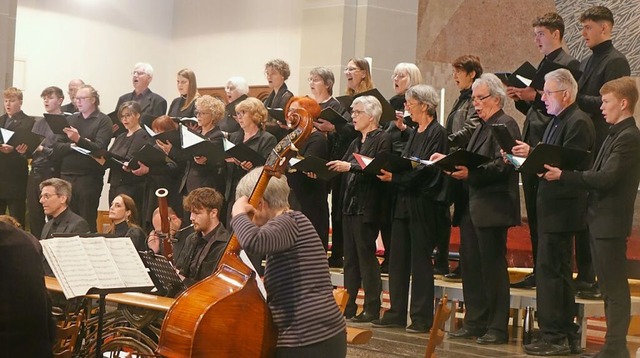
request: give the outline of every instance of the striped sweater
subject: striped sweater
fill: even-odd
[[[300,347],[323,341],[345,330],[346,324],[333,296],[328,264],[321,241],[311,223],[302,213],[295,211],[288,211],[270,220],[261,227],[256,226],[245,214],[238,215],[231,220],[231,225],[242,247],[249,253],[267,255],[264,282],[268,296],[267,300],[278,332],[277,347]]]

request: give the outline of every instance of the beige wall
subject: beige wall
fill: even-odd
[[[0,35],[0,53],[5,54],[0,57],[0,82],[3,86],[2,89],[9,87],[13,82],[13,71],[14,43],[16,19],[17,0],[7,0],[0,2]],[[1,110],[3,114],[5,110]]]

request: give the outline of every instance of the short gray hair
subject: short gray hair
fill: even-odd
[[[247,82],[245,78],[240,76],[233,76],[227,80],[227,83],[229,83],[233,84],[238,92],[242,95],[246,95],[249,91],[249,87]]]
[[[434,118],[435,118],[437,113],[436,109],[440,101],[440,98],[437,92],[431,85],[420,84],[410,87],[405,94],[405,100],[410,98],[415,100],[422,104],[427,105],[427,114]]]
[[[398,74],[402,72],[407,72],[409,79],[409,87],[423,83],[423,80],[420,69],[415,65],[416,64],[403,62],[404,63],[398,63],[395,68],[393,73],[394,75]]]
[[[364,108],[364,112],[369,116],[373,117],[375,123],[378,124],[380,120],[382,113],[382,107],[380,101],[376,97],[372,96],[362,96],[355,98],[351,106],[352,108],[358,104],[362,104]]]
[[[566,69],[562,68],[550,72],[545,75],[545,82],[550,81],[555,81],[561,89],[566,90],[569,94],[572,102],[575,102],[577,95],[578,89],[578,85],[570,71]]]
[[[153,68],[150,64],[142,62],[140,62],[135,64],[134,69],[140,68],[144,70],[144,72],[150,76],[152,79],[154,71]]]
[[[310,76],[316,75],[320,77],[328,88],[328,92],[331,96],[333,93],[333,86],[335,82],[335,78],[334,74],[329,68],[325,67],[314,67],[310,72]]]
[[[70,204],[72,196],[72,184],[65,180],[58,178],[51,178],[41,182],[39,185],[40,192],[44,187],[51,186],[54,188],[57,195],[62,196],[67,196],[66,206]]]
[[[491,73],[484,73],[477,79],[473,82],[472,87],[473,90],[477,88],[478,86],[483,85],[487,86],[489,90],[489,94],[491,97],[495,97],[499,99],[499,104],[501,108],[503,107],[506,99],[506,92],[504,86],[502,82],[495,74]]]
[[[271,177],[263,195],[263,200],[267,202],[272,209],[289,209],[289,204],[288,200],[290,189],[287,182],[286,176],[283,175],[279,178],[275,177]],[[236,190],[236,200],[242,196],[250,197],[251,194],[263,170],[263,167],[256,167],[239,180]]]

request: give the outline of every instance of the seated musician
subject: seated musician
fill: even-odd
[[[263,168],[255,168],[241,179],[236,190],[237,199],[233,207],[231,224],[240,244],[249,254],[266,255],[266,264],[264,282],[268,297],[268,302],[278,334],[276,357],[346,357],[346,332],[345,321],[334,299],[326,254],[321,241],[311,223],[302,213],[290,210],[288,202],[289,188],[285,176],[271,178],[256,209],[248,203],[248,198],[260,176]]]
[[[191,213],[190,218],[195,232],[187,237],[181,255],[186,255],[183,267],[179,268],[179,275],[187,287],[209,276],[215,270],[229,240],[230,235],[219,219],[223,201],[223,196],[212,188],[204,187],[195,189],[184,198],[184,209]]]
[[[72,190],[72,185],[68,181],[57,178],[51,178],[40,183],[40,200],[45,214],[48,218],[47,222],[44,226],[41,234],[40,239],[48,239],[54,234],[82,234],[90,232],[89,225],[85,219],[70,210],[69,205],[71,200]]]
[[[168,217],[170,229],[169,236],[173,239],[171,243],[171,247],[173,254],[173,264],[177,269],[181,269],[189,258],[183,249],[189,235],[193,233],[192,225],[186,227],[181,229],[182,221],[172,207],[168,207]],[[147,241],[148,248],[154,252],[154,253],[166,256],[165,248],[166,248],[162,241],[167,235],[162,232],[162,225],[160,211],[157,207],[153,212],[152,219],[153,230],[149,234]]]
[[[146,238],[146,234],[138,224],[138,215],[135,202],[131,197],[125,194],[119,194],[112,201],[109,211],[109,219],[112,220],[112,226],[110,233],[114,234],[120,237],[130,237],[137,251],[143,251],[147,250]]]

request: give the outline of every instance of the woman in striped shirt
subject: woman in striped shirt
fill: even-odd
[[[263,196],[256,209],[248,203],[248,197],[251,193],[262,172],[262,166],[251,171],[241,179],[236,190],[237,199],[233,207],[231,225],[242,247],[250,254],[266,255],[264,282],[267,293],[267,300],[278,332],[276,357],[346,357],[346,326],[345,321],[333,297],[328,263],[322,243],[311,223],[302,213],[290,210],[288,202],[289,188],[285,176],[271,178]]]

